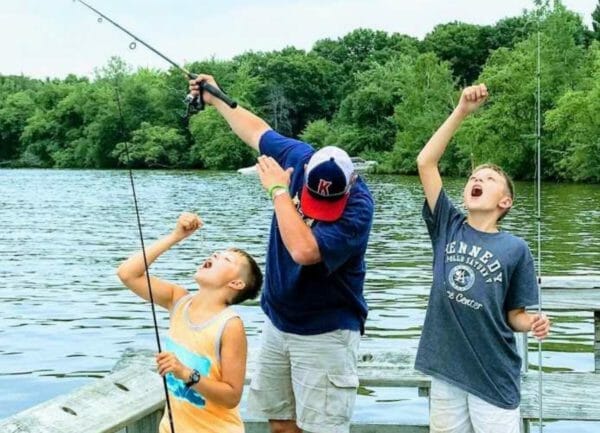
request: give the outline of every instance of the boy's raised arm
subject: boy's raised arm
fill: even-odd
[[[163,253],[177,243],[191,235],[195,230],[202,226],[202,222],[197,215],[189,213],[183,213],[179,218],[175,229],[168,235],[155,242],[146,249],[146,258],[149,266]],[[143,255],[141,251],[129,258],[121,264],[117,270],[117,275],[123,283],[126,286],[136,294],[146,300],[150,300],[150,296],[147,281]],[[154,303],[168,309],[170,309],[178,299],[187,294],[187,290],[182,287],[164,280],[154,277],[150,278]]]
[[[464,119],[478,108],[486,100],[488,95],[486,86],[482,84],[465,88],[462,93],[459,103],[452,113],[434,134],[421,151],[417,158],[417,165],[420,178],[429,208],[433,213],[442,185],[442,180],[438,168],[438,164],[445,151],[448,144]]]
[[[226,103],[205,91],[202,96],[206,103],[214,106],[228,123],[235,134],[248,145],[258,151],[260,151],[259,146],[260,137],[271,128],[264,120],[253,113],[240,106],[233,109],[229,107]],[[199,74],[197,78],[189,82],[189,89],[193,95],[199,95],[199,82],[205,81],[218,89],[218,85],[212,76],[204,74]]]

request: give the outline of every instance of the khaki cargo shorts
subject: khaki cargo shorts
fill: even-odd
[[[250,387],[248,410],[252,413],[270,420],[296,420],[296,424],[304,431],[314,433],[348,433],[359,382],[357,372],[357,357],[360,335],[358,331],[338,330],[322,334],[306,336],[282,332],[273,326],[268,317],[263,328],[261,346],[256,368]]]

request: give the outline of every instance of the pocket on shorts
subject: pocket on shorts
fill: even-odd
[[[272,419],[294,419],[294,399],[291,384],[286,386],[287,382],[283,376],[279,378],[265,376],[265,374],[260,372],[256,372],[253,376],[249,387],[247,408],[249,413]]]
[[[360,339],[360,335],[359,331],[350,330],[344,329],[340,329],[332,331],[320,335],[324,336],[328,336],[333,339],[337,342],[341,343],[345,346],[357,344]]]
[[[326,334],[328,335],[337,341],[345,345],[347,345],[351,331],[349,330],[341,330],[337,330],[331,331]]]
[[[356,398],[357,389],[359,385],[359,380],[357,375],[353,373],[327,373],[327,380],[326,403],[325,412],[330,417],[342,420],[350,420]]]

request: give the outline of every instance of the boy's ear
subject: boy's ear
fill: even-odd
[[[498,206],[502,209],[510,209],[512,206],[513,205],[513,201],[511,197],[507,195],[505,195],[500,201],[498,204]]]
[[[245,288],[246,284],[242,279],[235,279],[233,280],[232,280],[226,285],[230,288],[236,290],[242,290]]]

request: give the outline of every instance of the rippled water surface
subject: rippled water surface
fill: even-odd
[[[116,265],[139,246],[129,181],[126,171],[0,170],[0,419],[107,374],[126,348],[151,348],[155,346],[149,307],[120,285],[115,275]],[[162,256],[153,267],[153,273],[194,289],[192,275],[197,265],[213,251],[235,245],[250,251],[263,266],[271,211],[270,203],[255,177],[228,172],[137,171],[135,177],[146,242],[168,233],[181,211],[198,211],[206,223],[201,232]],[[417,178],[408,177],[366,175],[376,200],[376,214],[368,252],[368,275],[365,289],[370,308],[366,335],[362,343],[362,350],[416,348],[425,310],[430,279],[431,247],[420,215],[423,198]],[[544,184],[543,188],[542,269],[545,275],[600,274],[600,186]],[[554,332],[544,352],[544,366],[579,370],[594,370],[592,313],[577,315],[563,313],[554,316]],[[413,390],[374,389],[365,399],[364,413],[405,412],[407,420],[426,418],[426,401]],[[527,239],[536,255],[536,223],[533,185],[526,183],[517,184],[517,203],[503,227]],[[264,317],[257,304],[240,307],[252,347],[257,347],[259,330]],[[597,431],[599,426],[561,422],[547,426],[546,432]],[[462,179],[447,181],[448,192],[458,203],[463,185]],[[159,320],[164,334],[167,316],[161,312]]]

